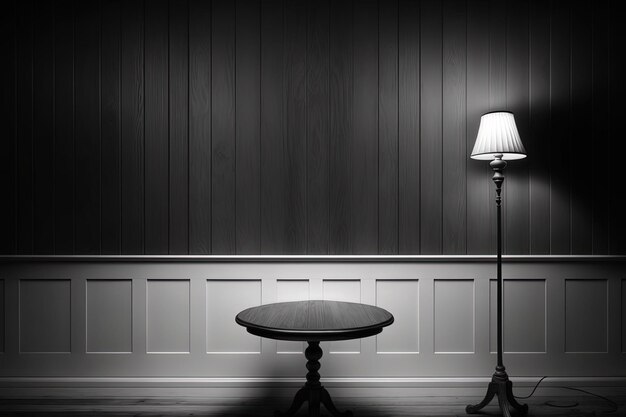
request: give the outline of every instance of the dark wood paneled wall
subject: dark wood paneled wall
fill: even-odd
[[[505,251],[512,254],[626,254],[624,142],[624,15],[615,1],[348,0],[158,0],[44,1],[20,0],[6,6],[2,15],[1,122],[0,176],[2,187],[0,251],[5,254],[481,254],[495,252],[494,194],[488,164],[468,159],[482,113],[494,109],[513,110],[530,158],[510,163],[505,184]]]

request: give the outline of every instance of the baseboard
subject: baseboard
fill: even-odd
[[[43,378],[31,377],[0,377],[0,398],[42,397],[205,397],[209,398],[226,397],[252,398],[265,397],[291,397],[304,381],[299,378],[130,378],[54,377]],[[491,378],[481,377],[479,378],[325,378],[322,382],[337,397],[352,397],[467,396],[482,396]],[[559,388],[564,386],[587,389],[601,395],[626,395],[626,377],[549,377],[542,382],[535,395],[548,396],[581,396],[581,392]],[[539,377],[512,378],[516,395],[528,395],[538,381]]]

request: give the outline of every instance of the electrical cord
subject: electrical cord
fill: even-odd
[[[543,380],[547,378],[547,376],[544,376],[538,381],[529,395],[525,396],[514,396],[514,398],[519,399],[527,399],[533,396],[535,392]]]
[[[618,404],[614,401],[604,396],[582,389],[573,387],[563,386],[556,386],[553,388],[558,388],[581,392],[582,393],[599,398],[606,402],[611,408],[610,410],[601,412],[603,414],[608,414],[617,412],[618,408]],[[548,401],[544,404],[551,407],[564,408],[572,408],[577,406],[580,404],[577,402],[563,404],[559,404],[552,401]],[[540,384],[548,377],[544,376],[538,381],[534,387],[529,395],[525,396],[513,396],[517,399],[527,399],[533,396]]]

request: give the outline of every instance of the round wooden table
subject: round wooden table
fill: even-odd
[[[293,416],[304,402],[308,400],[309,416],[316,417],[320,415],[320,402],[334,416],[348,417],[352,415],[351,411],[340,412],[334,405],[328,392],[320,383],[320,360],[323,353],[319,343],[323,341],[332,341],[356,339],[375,335],[381,332],[384,327],[393,323],[394,319],[391,313],[381,308],[369,305],[345,302],[317,300],[268,304],[247,309],[239,313],[235,319],[238,324],[247,328],[248,332],[254,335],[278,340],[305,341],[309,344],[305,351],[307,372],[305,385],[297,392],[290,408],[284,413],[277,411],[276,416]]]

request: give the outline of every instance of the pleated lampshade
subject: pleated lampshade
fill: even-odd
[[[478,132],[475,144],[471,154],[471,159],[486,160],[490,160],[494,159],[495,155],[502,155],[502,160],[509,160],[522,159],[526,157],[526,151],[523,145],[518,131],[515,122],[513,113],[504,111],[498,111],[487,113],[482,115]]]

